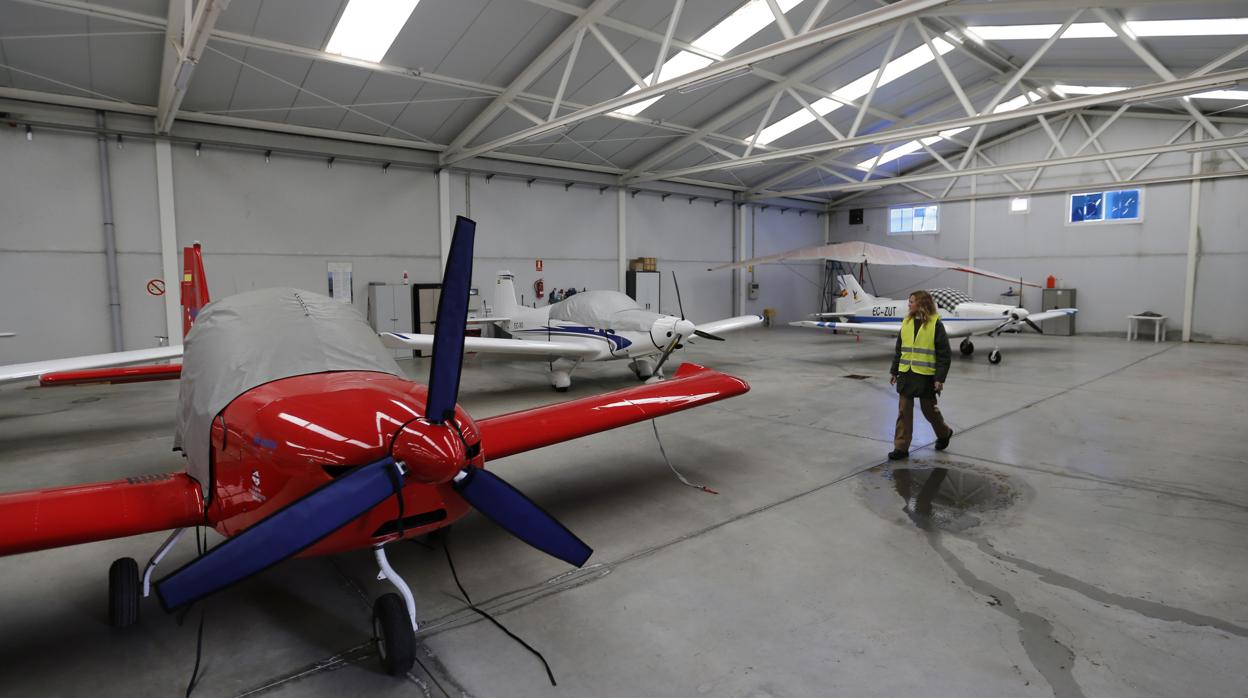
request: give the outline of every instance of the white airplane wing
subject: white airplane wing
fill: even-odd
[[[17,364],[0,367],[0,383],[7,383],[36,377],[48,373],[140,364],[162,360],[180,358],[183,353],[183,346],[171,346],[109,353]]]
[[[697,330],[716,335],[720,334],[762,325],[763,321],[763,317],[758,315],[747,315],[717,320],[695,326]]]
[[[901,332],[902,324],[898,322],[871,322],[857,323],[826,321],[797,321],[788,323],[792,326],[816,328],[835,332],[876,334],[896,336]]]
[[[553,357],[580,358],[589,358],[597,355],[600,351],[594,345],[562,341],[527,340],[475,337],[464,337],[464,349],[468,352],[502,354],[547,358]],[[428,334],[384,332],[379,335],[387,348],[432,351],[434,335]]]
[[[477,324],[484,324],[508,321],[512,319],[509,317],[501,317],[468,317],[466,320],[466,324],[470,325]]]
[[[1052,319],[1073,315],[1078,312],[1076,308],[1063,308],[1061,309],[1055,309],[1038,313],[1029,314],[1027,318],[1037,323]]]

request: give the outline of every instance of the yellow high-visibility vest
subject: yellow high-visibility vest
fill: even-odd
[[[908,316],[903,320],[901,332],[901,355],[899,363],[899,372],[913,371],[921,375],[935,375],[936,371],[935,332],[936,324],[940,317],[937,313],[919,328],[917,336],[915,335],[913,319]]]

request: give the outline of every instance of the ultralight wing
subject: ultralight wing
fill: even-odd
[[[895,336],[900,333],[903,324],[895,322],[863,322],[859,323],[828,321],[808,321],[797,321],[788,323],[792,326],[817,328],[835,332],[876,334]]]
[[[590,358],[598,355],[599,349],[593,345],[562,341],[528,340],[476,337],[464,337],[464,348],[465,352],[504,354],[519,356],[582,358]],[[434,335],[413,333],[381,332],[380,336],[385,347],[396,349],[408,349],[432,352]]]
[[[809,260],[831,260],[852,264],[901,265],[948,269],[992,278],[1039,288],[1039,284],[1023,281],[1017,278],[978,268],[920,254],[860,241],[851,241],[797,249],[777,254],[753,258],[712,267],[711,271],[729,268],[739,268],[756,264]]]
[[[1038,313],[1029,314],[1027,318],[1037,323],[1044,321],[1073,315],[1079,312],[1074,308],[1063,308],[1061,309],[1054,309]]]
[[[115,481],[18,492],[0,495],[0,556],[198,525],[204,522],[204,501],[199,484],[184,472],[134,477]]]
[[[703,332],[716,335],[762,325],[763,321],[762,316],[756,315],[745,315],[713,321],[697,325],[696,329]]]
[[[183,347],[179,345],[108,353],[16,364],[0,367],[0,383],[19,381],[52,373],[131,365],[180,358],[183,352]]]
[[[655,383],[611,392],[553,405],[515,412],[476,421],[485,458],[489,461],[526,451],[650,419],[742,394],[749,390],[749,385],[740,379],[686,361],[677,371],[673,378]]]

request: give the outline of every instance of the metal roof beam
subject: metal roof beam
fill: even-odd
[[[744,167],[782,159],[848,149],[864,145],[889,143],[938,134],[942,131],[1017,120],[1030,120],[1038,116],[1069,111],[1103,104],[1144,101],[1161,97],[1179,96],[1221,85],[1235,84],[1242,80],[1248,80],[1248,67],[1198,77],[1159,82],[1100,95],[1093,95],[1035,104],[1012,111],[961,118],[897,129],[890,129],[866,136],[837,141],[819,143],[762,153],[730,162],[701,165],[634,177],[634,181],[646,181],[722,169]]]
[[[170,16],[166,26],[166,40],[171,42],[165,45],[166,62],[162,66],[162,81],[160,88],[155,125],[156,132],[161,134],[168,133],[189,87],[193,72],[201,57],[220,14],[228,7],[230,0],[201,0],[192,17],[188,15],[189,1],[183,6],[183,0],[170,0]],[[169,62],[173,63],[171,78],[165,80],[164,69]],[[178,27],[179,21],[184,22],[189,17],[190,21],[187,28]],[[179,36],[180,40],[172,41],[175,36]]]
[[[444,159],[444,164],[451,164],[459,160],[487,153],[561,127],[571,126],[585,120],[692,85],[709,81],[731,73],[751,69],[752,64],[762,62],[822,43],[881,25],[906,19],[932,7],[947,4],[952,0],[900,0],[896,3],[844,20],[728,58],[706,67],[633,92],[627,93],[537,126],[524,129],[482,145],[460,151]]]

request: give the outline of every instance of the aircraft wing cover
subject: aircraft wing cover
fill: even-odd
[[[179,358],[183,352],[183,346],[169,346],[66,358],[8,365],[0,368],[0,384],[33,378],[48,373],[130,365]]]
[[[203,500],[199,486],[183,472],[135,477],[109,482],[0,494],[0,556],[197,525],[204,523]]]
[[[611,392],[553,405],[520,411],[475,421],[481,436],[483,453],[487,461],[635,423],[742,394],[749,390],[749,385],[740,379],[686,361],[678,370],[673,378],[655,383]]]
[[[188,458],[188,473],[200,483],[209,482],[210,433],[213,420],[236,397],[257,386],[287,377],[338,371],[374,371],[401,377],[405,376],[363,317],[349,304],[307,291],[290,288],[271,288],[237,294],[209,304],[201,310],[186,339],[176,423],[175,448],[182,448]]]
[[[1021,279],[979,268],[948,261],[920,254],[860,241],[852,241],[798,249],[773,255],[759,257],[714,267],[710,270],[745,267],[749,265],[789,261],[831,260],[851,264],[866,263],[876,265],[900,265],[947,269],[974,274],[1018,284]],[[1023,281],[1025,285],[1039,288],[1039,284]]]
[[[716,335],[720,334],[762,325],[763,321],[762,316],[756,315],[741,316],[713,321],[695,326],[698,330]]]
[[[516,356],[584,358],[589,358],[598,355],[598,348],[594,345],[571,342],[475,337],[464,337],[464,347],[466,352],[505,354]],[[380,334],[384,346],[394,349],[409,349],[425,351],[433,351],[433,335],[410,333],[384,332]]]

